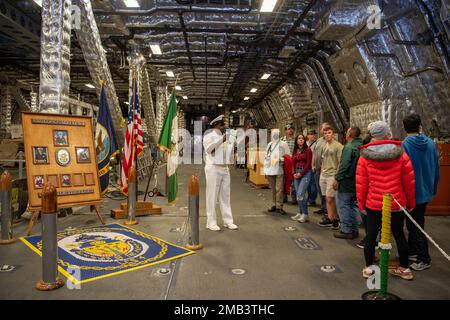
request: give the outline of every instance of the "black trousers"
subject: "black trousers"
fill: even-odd
[[[410,220],[411,219],[406,219],[406,226],[409,232],[408,239],[409,255],[418,255],[417,260],[426,263],[430,263],[431,259],[429,254],[427,238],[425,236]],[[424,229],[426,207],[427,203],[417,204],[413,211],[410,212],[411,215],[416,222]]]
[[[378,233],[381,227],[382,221],[382,216],[381,211],[374,211],[366,208],[367,214],[367,232],[364,251],[366,266],[372,265],[375,252],[375,247]],[[408,268],[408,244],[403,231],[405,217],[402,211],[391,213],[391,230],[397,245],[399,257],[400,257],[400,266],[404,268]]]

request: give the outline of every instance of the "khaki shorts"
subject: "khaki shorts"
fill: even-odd
[[[321,189],[322,195],[326,196],[327,197],[336,197],[337,192],[338,191],[333,189],[333,185],[334,181],[335,180],[333,176],[329,177],[322,177],[321,175],[319,183]]]

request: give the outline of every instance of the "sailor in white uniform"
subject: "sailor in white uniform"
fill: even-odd
[[[218,199],[224,224],[224,227],[235,230],[239,227],[233,223],[233,219],[230,202],[230,176],[228,164],[232,164],[234,153],[234,146],[237,134],[235,130],[227,130],[225,134],[224,114],[211,121],[212,130],[203,137],[203,144],[206,155],[205,162],[206,190],[206,203],[207,221],[206,228],[213,231],[217,231],[221,230],[217,223],[215,208]]]

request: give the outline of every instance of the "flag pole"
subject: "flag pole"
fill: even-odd
[[[168,187],[168,174],[167,176],[169,160],[170,154],[166,153],[167,160],[166,167],[166,180],[165,178],[166,184],[166,191],[167,197],[169,196]],[[177,75],[174,86],[172,91],[171,96],[175,93],[177,84],[179,79],[179,74],[177,74]],[[169,97],[169,103],[171,98],[172,97]],[[167,112],[166,113],[167,115]]]
[[[133,67],[133,121],[133,156],[135,156],[135,164],[134,162],[136,173],[136,204],[138,201],[138,161],[137,156],[138,158],[137,151],[137,136],[135,128],[135,124],[136,100],[136,95],[138,94],[137,81],[136,82],[137,76],[137,68],[135,64]]]

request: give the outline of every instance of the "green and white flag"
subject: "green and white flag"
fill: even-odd
[[[171,204],[175,202],[177,196],[178,186],[177,172],[179,148],[178,143],[179,139],[178,130],[177,103],[175,94],[172,94],[170,98],[166,117],[163,125],[158,144],[159,148],[167,153],[167,166],[168,188],[168,203]]]

